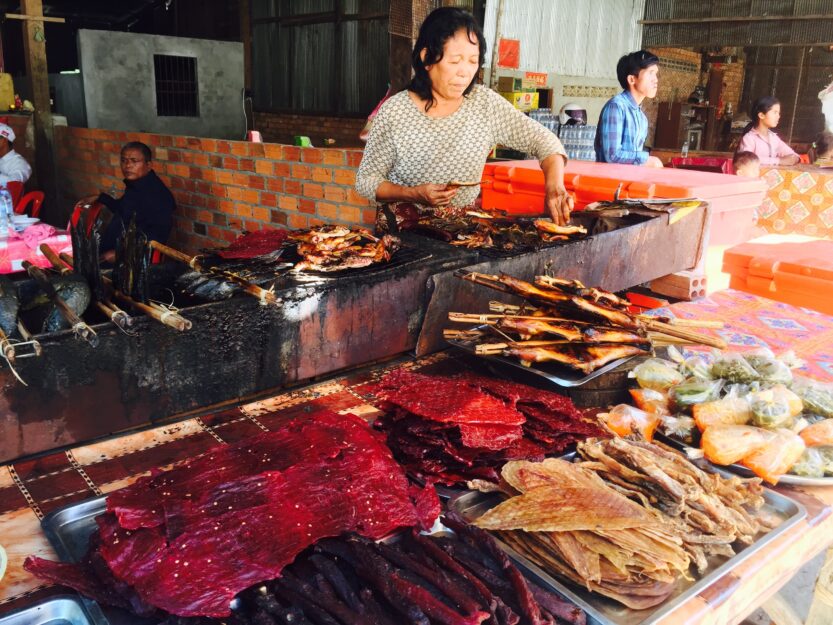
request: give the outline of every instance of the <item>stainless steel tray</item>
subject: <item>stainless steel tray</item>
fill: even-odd
[[[78,562],[86,553],[90,536],[97,526],[94,518],[106,511],[106,495],[63,507],[48,514],[41,522],[41,527],[61,561],[70,562]],[[157,620],[141,618],[124,610],[108,606],[102,606],[92,600],[82,597],[81,600],[87,611],[92,625],[150,625]]]
[[[72,595],[59,595],[33,605],[0,617],[0,625],[92,625],[94,622],[89,614],[84,602],[80,597]]]
[[[498,363],[502,366],[529,374],[536,375],[559,386],[567,388],[578,387],[602,375],[639,356],[635,355],[613,361],[588,374],[584,374],[557,363],[541,363],[528,367],[522,364],[517,360],[501,356],[483,355],[477,355],[475,351],[476,342],[470,340],[464,341],[453,339],[446,339],[449,344],[466,352],[493,363]],[[484,324],[473,329],[480,330],[487,328]]]
[[[745,547],[737,546],[738,552],[733,558],[711,557],[709,568],[703,576],[690,581],[679,579],[674,593],[662,604],[645,610],[633,610],[603,596],[589,591],[585,588],[562,581],[526,559],[496,537],[499,544],[534,581],[568,598],[586,611],[589,625],[650,625],[657,622],[680,605],[697,595],[737,565],[748,558],[787,529],[806,517],[806,509],[800,504],[770,489],[764,489],[765,510],[775,513],[783,519],[779,526],[761,536],[751,545]],[[479,492],[470,491],[449,502],[449,508],[459,513],[467,520],[472,521],[500,503],[502,496],[495,493],[484,494]],[[723,475],[730,475],[727,471],[717,470]]]

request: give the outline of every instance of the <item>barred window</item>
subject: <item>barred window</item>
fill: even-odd
[[[154,63],[157,116],[194,117],[199,117],[197,74],[197,60],[193,57],[162,55],[154,55]]]

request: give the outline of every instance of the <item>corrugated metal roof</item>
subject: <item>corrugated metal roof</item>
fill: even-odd
[[[503,0],[503,10],[500,26],[500,37],[506,39],[517,39],[521,41],[520,69],[575,76],[615,78],[615,65],[623,54],[641,48],[641,27],[636,23],[643,15],[645,0],[606,0],[602,2],[576,2],[572,0]],[[492,49],[495,44],[495,35],[498,0],[490,0],[486,6],[484,32],[489,49],[486,64],[491,65]]]

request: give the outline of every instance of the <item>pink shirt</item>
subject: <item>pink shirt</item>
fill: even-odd
[[[764,137],[758,133],[757,129],[752,129],[743,136],[738,146],[737,151],[749,151],[754,153],[759,157],[761,165],[778,165],[780,158],[797,154],[794,150],[772,131],[768,131],[768,137]]]

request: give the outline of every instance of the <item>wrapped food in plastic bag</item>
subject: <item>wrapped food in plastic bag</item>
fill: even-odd
[[[781,476],[790,471],[794,464],[800,459],[806,448],[804,441],[800,436],[788,430],[779,429],[772,432],[773,438],[764,445],[742,459],[741,464],[752,470],[755,474],[771,484],[776,484]]]
[[[715,359],[711,366],[710,371],[711,377],[717,379],[722,379],[734,383],[748,383],[758,380],[762,377],[755,369],[741,354],[733,352],[725,352]]]
[[[668,436],[688,444],[694,444],[694,434],[696,427],[694,419],[684,415],[661,415],[662,425],[662,430]]]
[[[680,367],[683,374],[687,377],[692,377],[704,380],[708,380],[712,379],[710,372],[711,368],[708,362],[700,356],[692,356],[684,360]]]
[[[799,476],[817,478],[823,477],[825,473],[825,466],[826,462],[825,455],[817,448],[810,447],[804,450],[802,455],[791,468],[790,472]]]
[[[792,426],[796,416],[801,413],[803,404],[800,398],[794,393],[781,384],[752,394],[749,399],[752,415],[752,423],[757,426],[771,429],[780,428],[788,428]]]
[[[663,359],[655,358],[650,358],[638,364],[630,373],[629,376],[636,378],[637,382],[641,388],[645,388],[660,391],[666,390],[670,387],[683,381],[683,377],[672,362]]]
[[[744,397],[728,396],[722,399],[694,405],[691,410],[698,428],[702,431],[712,425],[722,424],[743,425],[749,423],[752,417],[750,404]]]
[[[652,414],[626,404],[619,404],[607,413],[601,413],[597,416],[616,435],[624,437],[634,433],[639,433],[646,441],[651,442],[655,431],[661,420],[659,414]]]
[[[690,378],[673,387],[670,391],[671,396],[678,407],[685,408],[698,404],[716,400],[722,387],[723,383],[721,380],[705,380],[698,378]]]
[[[803,401],[805,406],[806,411],[828,418],[833,418],[833,385],[823,383],[807,378],[796,378],[791,387]]]
[[[669,401],[667,394],[656,390],[644,388],[638,388],[636,389],[629,389],[630,394],[638,408],[652,414],[664,415],[670,414]]]
[[[757,427],[746,425],[713,425],[704,431],[701,438],[701,447],[707,459],[716,464],[723,465],[732,464],[748,456],[765,445],[774,437],[774,433]]]
[[[752,366],[759,375],[760,379],[767,382],[774,383],[788,384],[792,382],[793,376],[791,369],[786,363],[775,357],[772,351],[767,348],[760,348],[746,353],[745,352],[744,357],[748,363]]]
[[[803,428],[799,434],[805,442],[808,447],[828,446],[833,444],[833,419],[826,419]]]

